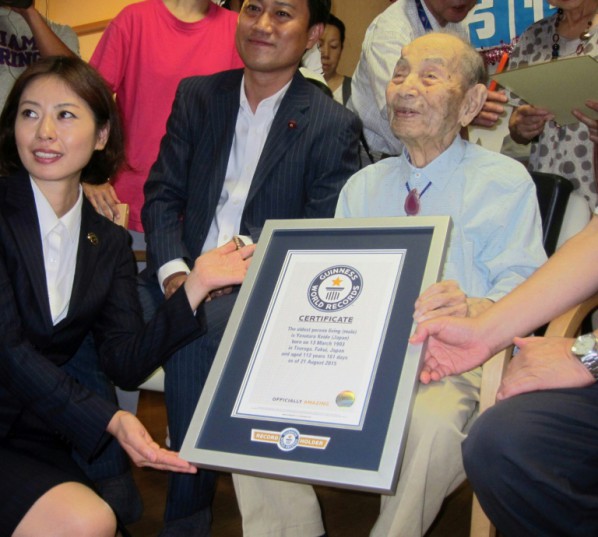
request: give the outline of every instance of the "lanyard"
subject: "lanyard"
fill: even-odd
[[[428,32],[433,31],[432,26],[426,13],[421,0],[415,0],[416,5],[419,17],[421,21],[425,31]]]

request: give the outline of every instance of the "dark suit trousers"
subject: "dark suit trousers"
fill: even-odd
[[[208,332],[177,352],[164,364],[165,376],[165,394],[171,449],[176,451],[180,449],[210,369],[238,293],[234,292],[206,303],[202,306],[205,312]],[[165,518],[166,522],[188,517],[203,509],[210,507],[214,496],[217,472],[202,470],[195,475],[170,473]],[[144,316],[150,313],[152,308],[164,298],[157,284],[147,282],[144,278],[140,277],[139,293]]]
[[[520,395],[499,403],[480,416],[463,445],[464,462],[467,475],[486,513],[504,537],[543,536],[589,537],[598,535],[598,383],[588,388],[551,390]]]

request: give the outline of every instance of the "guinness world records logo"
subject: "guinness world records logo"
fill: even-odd
[[[300,434],[298,430],[294,428],[288,428],[283,430],[280,434],[278,445],[279,449],[283,451],[291,451],[295,449],[299,444]]]
[[[358,297],[362,291],[363,281],[361,274],[353,267],[346,265],[336,265],[328,268],[320,272],[312,281],[308,290],[308,298],[311,305],[316,309],[323,312],[328,312],[339,311],[351,305]]]

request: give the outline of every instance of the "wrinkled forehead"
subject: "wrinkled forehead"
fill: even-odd
[[[461,44],[451,39],[426,39],[420,38],[403,47],[400,57],[397,62],[396,67],[407,67],[412,69],[422,66],[432,66],[458,73],[462,73],[462,68],[460,60]]]

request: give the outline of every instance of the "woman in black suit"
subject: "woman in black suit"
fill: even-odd
[[[136,292],[134,263],[126,231],[96,213],[81,193],[80,180],[104,182],[123,161],[122,130],[110,91],[92,68],[77,58],[47,58],[31,66],[16,82],[0,118],[0,237],[0,489],[0,535],[29,536],[45,535],[110,536],[118,529],[115,515],[97,494],[70,455],[72,448],[91,460],[113,434],[137,465],[193,473],[196,469],[173,453],[158,447],[137,418],[84,388],[63,370],[87,334],[92,332],[104,371],[121,387],[134,388],[177,348],[200,335],[204,328],[201,303],[209,291],[242,282],[253,247],[236,248],[234,242],[199,257],[184,287],[165,303],[147,325],[143,324]]]

